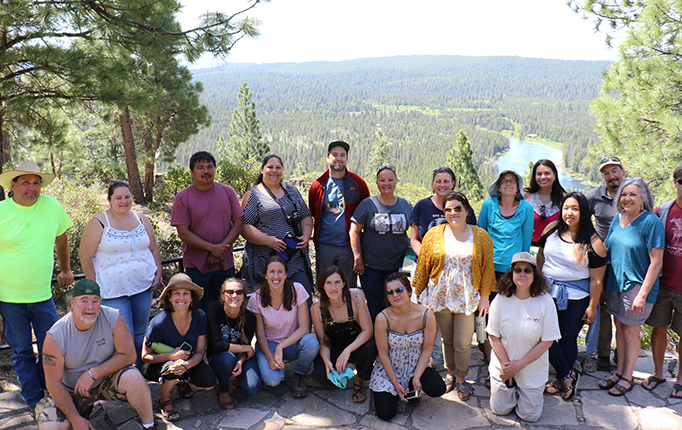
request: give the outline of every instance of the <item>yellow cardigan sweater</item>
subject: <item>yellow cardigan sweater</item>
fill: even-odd
[[[436,284],[443,269],[445,256],[443,235],[446,224],[442,224],[430,229],[424,237],[412,285],[415,293],[418,297],[427,286],[429,277]],[[474,234],[472,268],[474,289],[479,290],[482,297],[488,296],[494,289],[496,285],[493,257],[493,242],[485,230],[476,226],[471,226]]]

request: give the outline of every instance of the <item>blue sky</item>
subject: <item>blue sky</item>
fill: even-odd
[[[417,1],[393,0],[273,0],[269,3],[261,3],[249,15],[262,20],[262,35],[256,39],[239,41],[226,61],[204,57],[196,66],[205,66],[225,61],[262,63],[283,62],[333,61],[370,57],[382,57],[400,55],[424,55],[513,56],[576,60],[615,60],[617,51],[606,46],[603,34],[594,33],[592,21],[583,19],[572,11],[563,0],[439,0]],[[200,13],[210,10],[233,12],[245,7],[247,0],[181,0],[184,6],[180,19],[184,29],[194,24]]]

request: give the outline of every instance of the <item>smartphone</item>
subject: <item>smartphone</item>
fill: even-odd
[[[180,346],[180,349],[186,351],[191,352],[193,348],[192,347],[191,345],[186,342],[182,342],[184,343]]]
[[[418,392],[415,390],[411,390],[413,391],[406,392],[404,396],[405,399],[408,400],[418,397]]]

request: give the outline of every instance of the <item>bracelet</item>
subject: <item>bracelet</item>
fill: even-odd
[[[96,379],[91,371],[91,369],[88,369],[87,371],[92,380],[96,380]]]
[[[187,373],[189,370],[183,363],[182,365],[183,369],[184,367]]]

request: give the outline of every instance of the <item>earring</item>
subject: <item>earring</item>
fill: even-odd
[[[645,206],[643,202],[642,202],[640,211],[644,211],[645,210]]]

